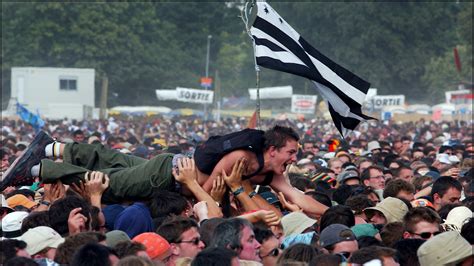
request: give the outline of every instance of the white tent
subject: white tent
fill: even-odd
[[[453,115],[456,110],[456,108],[454,104],[445,103],[441,103],[441,104],[434,105],[432,108],[432,111],[433,113],[437,111],[437,110],[441,110],[441,113],[444,115]]]
[[[414,105],[409,105],[407,108],[407,112],[412,113],[425,114],[429,114],[431,111],[431,106],[424,104],[412,104]]]

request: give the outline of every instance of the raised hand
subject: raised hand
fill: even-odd
[[[226,191],[226,185],[224,179],[220,174],[213,182],[213,184],[212,188],[210,192],[210,195],[216,202],[221,203],[222,201],[222,199]]]
[[[265,210],[260,210],[258,211],[257,212],[259,217],[261,221],[265,222],[269,227],[272,226],[276,226],[280,224],[281,220],[279,216],[273,211]]]
[[[193,159],[188,158],[184,157],[186,158],[180,158],[177,163],[178,169],[178,173],[174,168],[172,172],[176,180],[177,181],[184,184],[188,184],[195,181],[197,177],[196,169],[195,167],[195,163]]]
[[[85,185],[91,196],[101,196],[106,189],[108,188],[110,179],[107,175],[101,172],[95,171],[90,172],[92,173],[86,173],[85,178],[86,181]]]
[[[68,219],[68,223],[69,235],[72,235],[77,234],[86,230],[86,223],[88,219],[82,214],[79,212],[83,209],[81,208],[74,208],[70,213]]]
[[[244,170],[247,166],[247,162],[246,158],[243,157],[238,160],[237,161],[233,166],[231,174],[228,176],[225,171],[225,170],[222,171],[222,175],[226,184],[230,187],[232,191],[236,190],[242,186],[242,175]]]
[[[279,200],[283,207],[284,208],[292,212],[298,211],[302,211],[302,210],[299,206],[288,201],[286,199],[283,193],[281,192],[279,192],[278,195]]]

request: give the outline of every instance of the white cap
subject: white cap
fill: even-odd
[[[440,153],[442,154],[437,154],[436,160],[440,162],[441,163],[447,164],[451,165],[451,161],[449,160],[449,156],[448,154]]]
[[[21,240],[27,243],[26,251],[30,254],[34,255],[46,248],[57,248],[60,244],[64,242],[64,238],[52,228],[45,226],[38,226],[30,229],[21,236],[20,240]]]
[[[12,239],[16,239],[20,237],[21,235],[21,228],[24,217],[25,219],[29,214],[28,212],[20,211],[16,211],[6,215],[2,220],[2,237],[5,238]]]

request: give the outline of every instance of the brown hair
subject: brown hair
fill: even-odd
[[[441,221],[440,217],[436,212],[431,209],[427,207],[418,207],[410,209],[404,217],[405,230],[409,232],[413,232],[414,230],[414,226],[418,223],[422,221],[425,221],[429,223],[438,223],[438,225]]]

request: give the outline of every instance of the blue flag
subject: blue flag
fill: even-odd
[[[17,104],[17,113],[23,121],[24,121],[30,124],[37,130],[38,130],[44,126],[45,124],[44,120],[41,119],[40,116],[35,114],[31,112],[22,105],[18,103]]]

